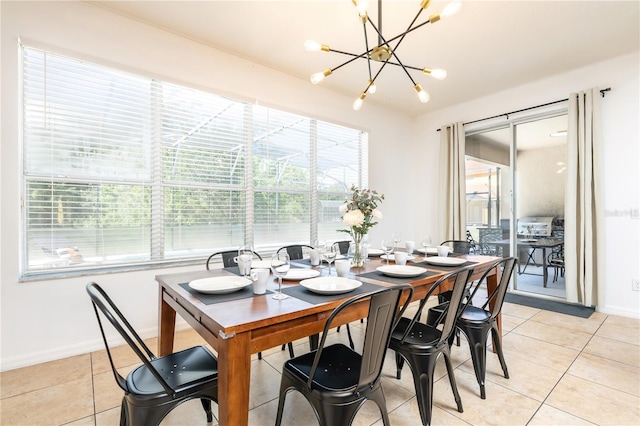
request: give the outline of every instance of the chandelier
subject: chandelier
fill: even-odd
[[[348,56],[351,58],[337,66],[311,75],[311,83],[317,84],[340,68],[360,58],[366,59],[368,67],[368,81],[366,87],[353,104],[355,111],[360,109],[367,94],[373,94],[376,90],[375,81],[387,64],[401,67],[409,78],[419,98],[420,102],[425,103],[429,101],[429,94],[421,87],[420,83],[416,83],[408,70],[418,70],[425,74],[440,80],[444,79],[447,74],[445,70],[441,69],[421,68],[404,64],[395,52],[407,34],[429,23],[433,24],[443,17],[450,16],[458,12],[461,6],[461,0],[456,0],[451,3],[440,13],[435,13],[429,16],[428,20],[419,24],[415,24],[421,13],[428,8],[431,0],[422,0],[418,12],[405,31],[389,39],[385,38],[382,33],[382,0],[378,0],[378,22],[377,27],[369,18],[367,12],[368,0],[352,0],[357,9],[364,30],[365,52],[358,54],[337,50],[312,40],[307,40],[304,45],[306,51],[317,52],[333,52]],[[367,23],[371,26],[378,36],[378,44],[370,49],[367,33]],[[381,63],[380,67],[374,75],[371,65],[372,61]]]

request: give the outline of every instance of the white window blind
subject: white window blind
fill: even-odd
[[[259,251],[295,242],[304,243],[317,238],[345,237],[335,231],[340,227],[338,208],[351,184],[366,185],[367,136],[364,132],[171,84],[33,48],[23,46],[23,122],[24,276],[83,270],[201,259],[216,250],[252,245]]]

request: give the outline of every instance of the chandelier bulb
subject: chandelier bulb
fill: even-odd
[[[326,69],[326,70],[312,74],[310,79],[312,84],[317,84],[321,82],[324,78],[328,76],[332,73],[332,69]]]
[[[414,86],[414,88],[418,95],[419,99],[421,103],[426,103],[429,101],[430,97],[427,92],[423,90],[420,84],[419,83]]]
[[[443,69],[437,69],[423,68],[422,71],[425,74],[429,75],[434,78],[440,80],[444,80],[447,76],[447,71]]]
[[[322,51],[329,52],[330,50],[329,46],[324,45],[316,41],[312,40],[306,40],[304,43],[304,47],[306,51],[313,52],[317,52]]]
[[[369,84],[367,89],[366,92],[372,94],[373,94],[376,92],[377,88],[374,82],[370,80],[369,79]]]
[[[441,17],[448,17],[453,15],[460,11],[460,10],[462,6],[462,2],[459,0],[455,0],[448,4],[445,8],[440,14]]]
[[[357,9],[358,13],[360,17],[363,17],[367,15],[368,4],[368,0],[352,0]]]
[[[366,96],[366,92],[362,92],[358,98],[355,101],[353,105],[353,109],[357,111],[361,109],[363,102]]]

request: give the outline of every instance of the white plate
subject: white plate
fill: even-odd
[[[427,250],[427,254],[437,255],[437,248],[435,247],[428,247]],[[425,253],[425,250],[422,248],[420,248],[415,250],[423,254]],[[453,252],[453,250],[450,246],[449,249],[449,253]]]
[[[392,254],[388,256],[385,254],[384,254],[380,256],[382,260],[383,259],[386,260],[395,261],[395,258],[393,254]],[[410,255],[408,256],[407,257],[407,261],[414,260],[415,258],[414,256]]]
[[[320,275],[320,271],[313,269],[306,269],[296,268],[294,269],[290,269],[288,273],[283,277],[283,280],[294,281],[298,281],[311,278],[316,277]]]
[[[347,293],[361,286],[363,284],[356,280],[340,277],[329,276],[325,277],[321,277],[303,280],[299,284],[309,290],[309,291],[320,294],[328,294],[326,295]]]
[[[198,292],[210,294],[222,294],[231,293],[240,290],[253,283],[250,279],[238,276],[227,276],[223,277],[213,277],[200,279],[189,282],[190,287]]]
[[[376,249],[370,248],[368,252],[368,256],[373,257],[379,256],[383,254],[384,252],[384,251],[380,249]]]
[[[415,277],[427,272],[427,269],[421,267],[405,265],[385,265],[376,268],[376,270],[386,275],[394,277]]]
[[[269,260],[252,260],[251,264],[251,268],[254,269],[264,269],[262,268],[270,269],[271,263]]]
[[[467,262],[467,259],[463,258],[451,257],[428,257],[425,261],[430,264],[444,266],[455,266],[463,264]]]

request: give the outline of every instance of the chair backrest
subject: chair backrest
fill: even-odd
[[[481,287],[485,289],[484,283],[491,272],[495,269],[497,274],[499,274],[499,281],[496,287],[487,297],[479,307],[483,309],[491,312],[491,319],[493,319],[500,313],[510,281],[514,271],[517,260],[515,257],[508,257],[496,261],[483,275],[480,280],[475,282],[471,291],[469,303],[477,306],[473,302],[477,292]]]
[[[307,245],[300,244],[296,245],[292,245],[284,246],[278,249],[276,253],[279,253],[286,250],[289,255],[290,260],[298,260],[304,258],[304,253],[305,249],[311,250],[314,247]]]
[[[440,286],[454,279],[454,283],[450,300],[445,303],[445,307],[438,318],[433,324],[443,324],[440,339],[437,344],[441,344],[447,341],[454,330],[456,322],[463,308],[462,300],[466,291],[471,284],[470,279],[473,273],[473,268],[469,267],[454,271],[443,276],[434,283],[420,302],[417,311],[406,329],[401,339],[401,343],[406,339],[414,325],[420,318],[423,310],[429,299]]]
[[[348,253],[351,241],[347,240],[343,240],[345,241],[338,241],[334,243],[333,244],[333,245],[337,245],[339,249],[339,253],[342,255],[347,255]]]
[[[314,359],[307,384],[310,389],[329,331],[333,327],[331,324],[336,316],[347,307],[366,298],[370,298],[369,311],[367,319],[360,369],[359,381],[356,392],[368,387],[380,377],[386,352],[391,336],[391,332],[406,309],[411,300],[413,293],[413,287],[407,283],[362,294],[353,297],[344,302],[335,309],[329,317],[326,323],[319,346]]]
[[[453,248],[453,253],[464,254],[470,254],[470,253],[475,245],[465,240],[446,240],[439,245],[448,245]]]
[[[229,250],[223,251],[216,252],[210,255],[206,262],[206,269],[209,270],[210,268],[210,263],[214,257],[219,255],[222,257],[223,267],[226,268],[230,267],[237,266],[237,262],[233,259],[238,256],[238,250]],[[261,260],[263,259],[257,252],[253,251],[254,256]]]
[[[146,345],[111,299],[101,287],[93,281],[86,285],[86,290],[91,299],[113,373],[117,383],[125,392],[129,392],[126,380],[117,370],[114,363],[108,339],[107,339],[99,311],[100,311],[113,327],[121,336],[146,367],[153,375],[169,395],[175,394],[173,390],[151,363],[156,357]]]

